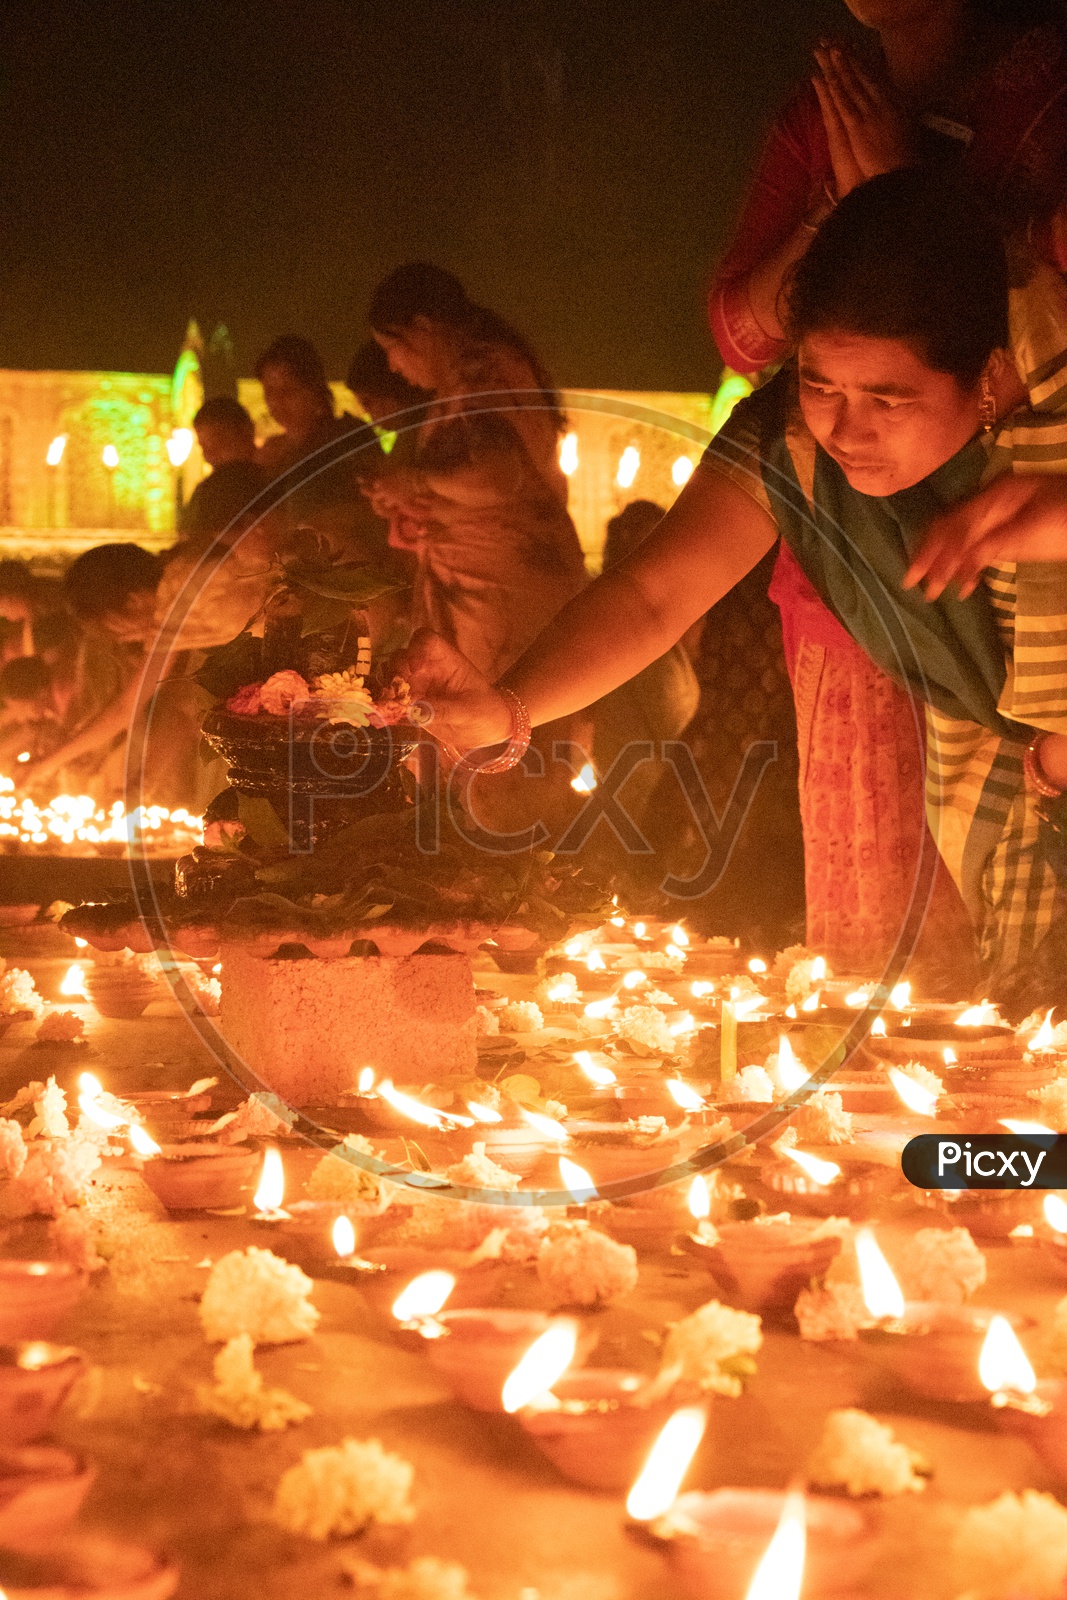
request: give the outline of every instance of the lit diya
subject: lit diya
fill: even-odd
[[[0,1591],[7,1600],[170,1600],[179,1583],[179,1568],[154,1551],[98,1533],[75,1530],[59,1533],[21,1549],[0,1549]]]
[[[26,1445],[19,1448],[0,1447],[0,1546],[19,1547],[30,1541],[44,1538],[73,1521],[95,1477],[96,1468],[84,1459],[64,1449],[50,1445]]]
[[[139,1157],[139,1169],[146,1184],[168,1210],[231,1209],[244,1203],[262,1160],[257,1148],[251,1145],[223,1145],[193,1141],[156,1145],[135,1126],[131,1131],[131,1139]]]
[[[503,1410],[503,1385],[532,1344],[554,1324],[564,1321],[542,1312],[502,1309],[472,1308],[443,1312],[435,1320],[443,1331],[434,1329],[426,1348],[430,1361],[450,1385],[456,1397],[474,1409],[493,1412]],[[572,1364],[581,1366],[597,1343],[598,1333],[589,1323],[575,1321],[576,1335]]]
[[[0,1340],[7,1344],[49,1338],[65,1316],[81,1298],[88,1283],[88,1272],[66,1261],[0,1260]]]
[[[724,1223],[686,1235],[685,1247],[705,1264],[730,1304],[762,1315],[791,1313],[800,1292],[815,1278],[821,1278],[841,1249],[841,1234],[824,1220],[796,1217],[788,1213]]]
[[[35,1440],[48,1431],[56,1414],[74,1385],[88,1370],[86,1359],[79,1350],[39,1341],[0,1345],[0,1440],[9,1445],[20,1445]]]
[[[981,1354],[978,1371],[1000,1429],[1025,1437],[1060,1481],[1067,1480],[1067,1383],[1063,1380],[1038,1380],[1026,1353],[1007,1318],[993,1318]]]

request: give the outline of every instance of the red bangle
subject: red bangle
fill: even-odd
[[[529,747],[532,734],[531,720],[526,706],[514,692],[502,686],[498,686],[498,692],[506,698],[512,718],[512,729],[505,751],[498,757],[483,764],[470,761],[467,755],[463,756],[463,763],[483,775],[501,774],[511,770],[521,762]]]
[[[1047,731],[1037,734],[1025,751],[1023,758],[1023,767],[1024,779],[1029,787],[1045,798],[1052,799],[1058,798],[1066,791],[1061,787],[1050,783],[1041,771],[1039,763],[1039,751],[1041,745],[1048,736]]]

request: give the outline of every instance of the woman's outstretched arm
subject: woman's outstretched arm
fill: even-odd
[[[631,678],[664,653],[765,555],[778,536],[773,520],[746,491],[711,464],[701,463],[669,512],[631,556],[583,590],[553,620],[500,681],[523,700],[536,726],[585,708]],[[433,733],[461,751],[502,742],[511,732],[511,713],[506,699],[440,637],[422,632],[395,665],[409,682],[416,697],[428,702],[434,713]]]

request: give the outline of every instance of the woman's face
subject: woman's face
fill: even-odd
[[[978,430],[981,420],[981,386],[968,391],[952,375],[931,369],[906,342],[824,331],[801,340],[799,355],[799,395],[804,421],[820,445],[840,466],[851,486],[869,496],[884,496],[915,485],[949,460]]]
[[[373,337],[386,354],[390,369],[414,386],[435,393],[440,386],[443,371],[447,363],[447,341],[441,329],[427,317],[418,316],[402,330],[374,331]]]
[[[272,417],[284,431],[298,439],[307,436],[323,417],[324,409],[322,395],[303,384],[286,364],[278,363],[265,366],[261,378],[265,402]]]

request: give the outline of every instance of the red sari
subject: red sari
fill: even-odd
[[[876,972],[894,944],[913,892],[914,871],[925,829],[923,722],[911,697],[878,669],[825,607],[785,544],[780,545],[769,592],[781,611],[784,649],[796,701],[807,908],[807,941],[840,968]],[[929,117],[932,157],[954,149],[973,178],[1018,215],[1040,205],[1040,196],[1067,193],[1067,44],[1063,27],[1051,23],[1024,34],[971,86],[964,125],[956,107],[950,136]],[[748,375],[782,359],[787,345],[762,330],[749,307],[748,278],[753,269],[792,235],[833,173],[817,96],[809,83],[791,100],[772,128],[731,244],[711,284],[708,317],[725,364]],[[943,967],[944,953],[966,947],[972,934],[962,901],[946,870],[939,865],[916,958],[917,969],[933,974]],[[1051,225],[1030,231],[1040,253],[1067,271],[1064,233]]]

